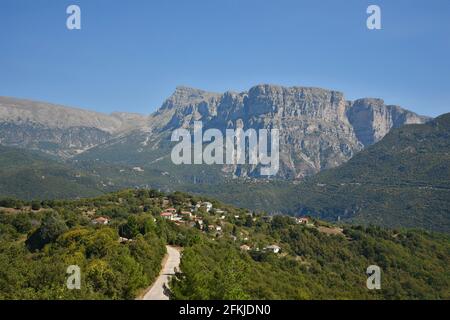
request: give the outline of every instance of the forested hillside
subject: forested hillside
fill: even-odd
[[[450,240],[448,236],[421,231],[384,229],[377,227],[337,226],[309,218],[300,219],[284,216],[273,217],[183,193],[164,194],[156,191],[142,190],[127,190],[94,198],[81,200],[23,201],[7,199],[0,200],[0,299],[133,299],[152,283],[158,274],[165,251],[164,244],[180,246],[183,251],[180,272],[171,283],[172,299],[402,299],[449,299],[450,275],[448,268],[450,261]],[[374,263],[382,269],[382,290],[369,291],[366,286],[366,268]],[[68,265],[78,265],[82,271],[81,290],[66,289],[67,269]]]
[[[295,211],[301,214],[312,214],[319,218],[335,221],[339,219],[366,224],[373,224],[390,227],[416,227],[450,233],[450,114],[445,114],[426,124],[405,126],[391,131],[381,141],[358,154],[347,163],[335,169],[323,172],[297,187],[297,207]]]
[[[0,146],[0,196],[5,197],[10,196],[22,199],[47,199],[70,198],[96,196],[101,194],[105,188],[100,184],[99,179],[87,174],[84,170],[79,170],[68,164],[58,161],[43,153],[8,147]]]

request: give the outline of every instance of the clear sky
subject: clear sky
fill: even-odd
[[[0,95],[34,99],[80,107],[104,112],[121,111],[147,113],[155,111],[179,84],[220,92],[229,90],[242,91],[261,83],[323,87],[343,91],[348,99],[367,97],[380,97],[390,104],[398,104],[419,113],[434,116],[450,111],[450,0],[419,1],[409,0],[309,0],[84,0],[0,0]],[[382,30],[369,31],[366,27],[366,9],[369,4],[378,4],[382,11]],[[74,3],[81,7],[82,29],[69,31],[66,27],[66,7]]]

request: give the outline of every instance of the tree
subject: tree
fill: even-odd
[[[68,229],[66,224],[56,212],[52,212],[46,214],[43,219],[40,227],[34,231],[26,241],[27,247],[31,250],[38,250],[42,249],[45,245],[54,241],[62,234]]]
[[[140,232],[139,224],[135,216],[131,215],[128,218],[128,222],[121,226],[120,231],[120,235],[126,238],[130,239],[136,237]]]
[[[31,203],[31,209],[36,211],[41,209],[41,202],[36,200],[33,200]]]
[[[30,217],[23,213],[19,214],[18,214],[13,218],[12,223],[12,224],[16,229],[19,233],[25,233],[29,232],[32,228],[32,224],[30,218]]]
[[[253,226],[253,217],[251,215],[247,215],[245,221],[244,225],[247,227],[249,227],[249,228]]]
[[[246,285],[247,274],[248,268],[247,264],[239,257],[235,251],[230,250],[229,254],[226,256],[224,261],[220,264],[222,267],[222,272],[219,272],[218,281],[218,290],[219,296],[216,298],[223,300],[241,300],[248,299],[251,297],[245,292],[244,288]]]

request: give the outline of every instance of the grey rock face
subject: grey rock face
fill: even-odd
[[[383,138],[392,128],[397,128],[405,124],[417,124],[424,123],[430,120],[430,118],[421,116],[397,106],[389,105],[385,105],[383,100],[377,99],[366,98],[364,99],[360,99],[353,102],[349,102],[348,106],[347,115],[350,122],[353,126],[357,137],[365,147],[377,142]]]
[[[67,158],[84,152],[89,153],[90,149],[100,145],[96,157],[102,152],[106,155],[123,153],[119,158],[142,157],[146,149],[158,150],[161,145],[169,146],[167,139],[173,130],[181,127],[190,128],[195,120],[202,120],[205,129],[216,128],[223,131],[228,128],[280,129],[280,169],[277,177],[288,179],[301,179],[325,169],[336,167],[347,161],[363,148],[380,140],[392,129],[410,123],[424,123],[430,119],[396,106],[385,105],[381,99],[363,99],[347,102],[342,92],[317,88],[287,87],[263,84],[244,92],[213,93],[186,87],[178,87],[157,112],[148,116],[124,113],[117,113],[109,115],[37,102],[0,97],[0,143],[40,150]],[[257,177],[259,172],[254,166],[225,166],[222,171],[233,176],[246,176]],[[138,163],[139,158],[128,161]]]
[[[83,152],[97,145],[107,142],[113,136],[109,133],[96,128],[84,127],[70,127],[65,129],[57,128],[50,128],[34,123],[23,123],[19,124],[8,122],[0,123],[0,144],[5,145],[37,150],[64,158],[69,158],[75,155]]]
[[[161,131],[171,130],[181,127],[191,127],[194,120],[202,120],[205,128],[216,128],[221,129],[241,127],[245,129],[276,128],[280,130],[280,178],[300,179],[324,169],[335,167],[345,162],[364,147],[379,141],[392,128],[409,123],[423,123],[429,119],[395,106],[386,106],[380,99],[361,99],[354,102],[346,101],[342,92],[316,88],[294,87],[289,88],[271,85],[258,85],[245,92],[239,93],[227,92],[222,95],[184,87],[178,88],[157,113],[153,121],[167,124],[161,127]],[[239,176],[253,176],[256,172],[255,168],[245,169],[235,165],[230,171]]]
[[[115,135],[123,133],[133,128],[146,126],[147,117],[141,115],[125,113],[114,113],[110,115],[79,109],[72,108],[46,103],[6,97],[0,97],[0,143],[4,145],[21,147],[40,150],[66,159],[107,141]]]

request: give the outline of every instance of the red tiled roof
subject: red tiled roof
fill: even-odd
[[[174,215],[170,212],[164,212],[159,215],[161,216],[170,216]]]

